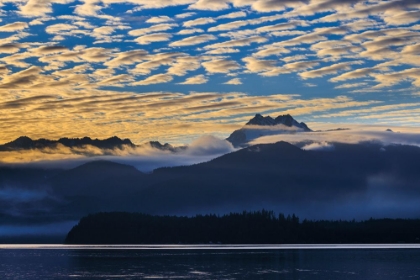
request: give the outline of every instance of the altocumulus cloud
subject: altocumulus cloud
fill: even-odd
[[[5,1],[0,14],[0,106],[2,113],[0,124],[4,142],[17,138],[25,130],[32,138],[71,137],[93,136],[102,137],[114,135],[145,141],[158,137],[166,141],[187,142],[201,134],[220,133],[221,138],[227,136],[234,125],[239,125],[256,113],[279,113],[283,110],[310,120],[322,114],[327,122],[351,122],[355,115],[343,115],[337,119],[330,115],[363,106],[367,109],[393,104],[404,97],[404,103],[417,103],[420,81],[419,42],[420,6],[417,0],[340,1],[336,0],[273,1],[269,0],[176,0],[160,1],[138,0],[105,0],[91,1],[55,0],[41,1]],[[415,126],[420,124],[420,105],[407,109],[358,120],[372,124],[388,123]],[[161,100],[160,105],[145,98],[147,92],[166,91],[169,87],[176,95],[188,98],[183,106],[172,100]],[[216,92],[222,96],[218,99],[192,103],[188,101],[191,93],[199,91]],[[246,90],[246,97],[226,102],[222,94],[236,87]],[[347,107],[326,105],[328,100],[350,99]],[[287,102],[273,102],[279,94],[300,96]],[[167,118],[177,119],[170,130],[167,126]],[[305,86],[301,79],[309,80],[312,87]],[[62,135],[63,130],[72,135]],[[112,95],[113,99],[103,100]]]

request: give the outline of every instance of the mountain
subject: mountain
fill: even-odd
[[[302,122],[300,123],[295,120],[290,114],[285,115],[281,115],[277,117],[274,119],[272,117],[268,116],[264,117],[260,114],[256,114],[255,117],[250,120],[246,125],[268,126],[273,126],[277,125],[282,124],[288,127],[294,127],[299,128],[305,131],[310,131],[312,130],[308,128],[306,124]]]
[[[97,147],[101,149],[111,149],[120,148],[120,149],[124,146],[128,146],[133,147],[135,146],[131,141],[130,139],[121,139],[115,136],[109,138],[101,140],[97,139],[91,139],[90,137],[76,138],[60,138],[57,142],[64,145],[64,146],[71,147],[78,147],[82,146],[89,145]]]
[[[158,141],[150,141],[138,147],[144,147],[148,146],[154,149],[157,149],[163,151],[168,151],[174,153],[182,151],[186,149],[188,147],[186,146],[179,146],[175,147],[168,143],[162,144]]]
[[[251,146],[204,163],[183,167],[159,168],[151,175],[156,178],[166,178],[141,191],[138,201],[143,211],[155,214],[192,214],[213,212],[218,213],[247,210],[270,209],[281,212],[294,213],[306,218],[367,218],[371,216],[382,217],[419,217],[416,211],[420,210],[416,201],[420,201],[420,174],[416,170],[416,164],[420,159],[420,147],[397,145],[384,146],[378,143],[343,144],[334,143],[334,149],[316,150],[303,150],[286,142]]]
[[[238,147],[242,147],[247,146],[248,142],[252,140],[262,136],[280,134],[285,133],[308,132],[312,131],[305,123],[296,121],[291,115],[281,115],[273,119],[272,117],[268,116],[265,117],[259,114],[256,114],[255,117],[248,121],[244,127],[240,129],[233,132],[226,140],[232,143],[233,146]]]
[[[143,173],[132,166],[102,160],[90,162],[69,170],[64,170],[60,173],[46,180],[45,183],[62,202],[61,206],[57,210],[60,215],[65,215],[71,217],[77,217],[83,214],[105,210],[119,210],[132,211],[138,208],[137,202],[130,204],[128,198],[133,196],[137,197],[138,192],[143,188],[150,185],[149,180],[152,178]]]
[[[54,149],[60,144],[66,147],[73,148],[80,148],[88,145],[96,147],[100,149],[122,149],[125,147],[135,148],[149,147],[163,151],[167,151],[175,153],[186,149],[186,146],[176,147],[167,143],[163,144],[157,141],[152,141],[139,145],[134,145],[130,139],[121,139],[115,136],[103,140],[97,139],[93,139],[89,137],[77,138],[69,138],[65,137],[57,140],[42,139],[34,140],[26,136],[22,136],[1,146],[0,147],[0,151],[16,151],[20,150],[43,149],[47,148]]]
[[[66,170],[48,180],[48,184],[53,187],[54,191],[63,196],[76,196],[80,195],[96,197],[114,196],[123,192],[127,192],[131,189],[136,188],[138,184],[142,182],[146,175],[132,166],[101,160],[86,163],[73,169]]]
[[[25,150],[35,149],[52,148],[56,148],[58,144],[71,148],[76,147],[82,147],[88,145],[94,146],[101,149],[111,149],[120,148],[120,149],[124,146],[128,146],[132,147],[136,146],[128,139],[121,139],[115,136],[105,139],[101,140],[97,139],[91,139],[90,137],[76,138],[61,138],[57,140],[42,139],[34,140],[26,136],[22,136],[12,141],[7,143],[3,145],[0,145],[0,151]]]
[[[222,214],[234,211],[269,209],[284,213],[294,213],[303,218],[329,219],[378,218],[418,218],[420,211],[420,175],[417,164],[420,160],[420,148],[415,146],[397,145],[385,145],[370,142],[354,144],[330,143],[334,147],[323,150],[303,150],[285,141],[272,144],[261,144],[248,147],[200,164],[158,169],[149,174],[144,174],[131,166],[104,161],[91,162],[70,170],[47,172],[42,169],[22,170],[0,167],[0,215],[3,221],[15,222],[27,219],[40,222],[47,220],[76,220],[89,213],[105,211],[125,211],[164,215],[190,215],[211,213]],[[35,183],[26,185],[30,180]]]

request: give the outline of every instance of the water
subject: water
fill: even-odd
[[[420,279],[420,245],[398,245],[336,246],[332,245],[322,246],[203,246],[50,246],[28,245],[16,246],[0,245],[0,279],[192,279],[347,279]]]

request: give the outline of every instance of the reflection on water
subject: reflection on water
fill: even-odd
[[[0,250],[0,279],[112,279],[116,278],[125,279],[334,279],[395,279],[420,278],[420,249],[417,247],[401,249],[390,248],[386,249],[299,249],[269,249],[265,247],[253,248],[229,248],[221,249],[209,247],[197,247],[188,249],[170,246],[160,246],[159,249],[135,250],[118,247],[97,249],[86,247],[70,248],[61,246],[54,249],[6,249],[1,245]]]

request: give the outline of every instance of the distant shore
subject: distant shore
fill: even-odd
[[[233,213],[221,216],[211,215],[198,215],[193,217],[159,216],[137,213],[118,212],[98,213],[82,218],[78,224],[69,232],[65,240],[65,244],[203,244],[221,245],[226,244],[354,244],[415,244],[420,243],[420,219],[371,219],[363,221],[310,221],[306,220],[302,221],[294,215],[277,215],[272,211],[264,211]]]

